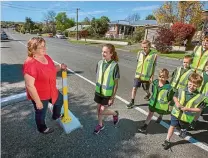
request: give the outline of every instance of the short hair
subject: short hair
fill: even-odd
[[[202,83],[203,79],[202,76],[197,73],[193,72],[195,73],[193,73],[189,76],[188,81],[192,82],[193,83],[198,85],[198,87],[200,87]]]
[[[169,71],[165,68],[161,69],[159,72],[159,76],[162,74],[167,77],[169,77]]]
[[[208,41],[208,35],[205,35],[203,39],[204,42],[205,40]]]
[[[40,46],[44,41],[44,45],[46,43],[44,39],[41,37],[34,37],[32,38],[28,41],[27,46],[28,55],[29,57],[33,57],[34,53],[37,49],[39,45]]]
[[[150,48],[151,46],[151,42],[148,40],[144,40],[143,39],[142,44],[147,44]]]
[[[185,54],[184,59],[189,59],[191,63],[193,59],[194,58],[190,55],[186,55]]]

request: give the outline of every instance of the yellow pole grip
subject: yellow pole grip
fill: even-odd
[[[64,115],[62,119],[60,120],[64,123],[72,122],[71,121],[71,117],[69,116],[68,109],[68,96],[67,81],[67,73],[66,71],[62,71],[62,80],[63,94],[63,101],[64,111]]]

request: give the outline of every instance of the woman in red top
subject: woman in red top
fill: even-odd
[[[48,105],[49,102],[53,104],[53,112],[52,119],[56,120],[56,119],[60,118],[61,114],[61,110],[63,103],[63,96],[58,90],[56,86],[56,77],[57,71],[61,70],[66,70],[67,66],[64,64],[59,65],[55,66],[53,61],[46,53],[46,44],[44,39],[40,37],[32,37],[34,38],[30,39],[27,45],[28,53],[28,57],[25,61],[23,67],[23,73],[25,81],[26,88],[27,94],[28,99],[31,100],[34,106],[35,112],[35,119],[37,127],[39,132],[46,134],[53,132],[53,129],[47,127],[45,123],[45,118]]]

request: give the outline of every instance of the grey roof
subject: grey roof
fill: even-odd
[[[91,26],[92,25],[78,25],[78,31],[84,30],[85,29]],[[77,31],[77,26],[72,27],[65,30],[70,32],[70,31],[74,32],[72,31]]]
[[[108,24],[118,24],[123,25],[138,26],[153,25],[158,25],[156,20],[139,20],[134,22],[130,22],[125,20],[115,20],[117,21],[113,21]]]

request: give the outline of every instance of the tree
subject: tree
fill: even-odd
[[[204,4],[204,2],[198,1],[173,1],[175,2],[169,1],[171,2],[165,2],[160,8],[155,11],[154,10],[154,15],[158,23],[173,23],[173,24],[180,21],[180,22],[189,24],[193,24],[195,27],[199,29],[201,26],[202,21],[201,16],[202,9]]]
[[[25,30],[30,32],[31,34],[31,30],[32,30],[34,26],[34,22],[30,19],[32,18],[26,17],[25,19],[25,23],[24,28]]]
[[[135,13],[131,15],[130,15],[125,18],[126,21],[133,22],[140,20],[140,16],[139,13]]]
[[[44,16],[45,26],[43,30],[45,30],[47,32],[53,32],[54,35],[56,33],[55,26],[56,23],[55,22],[56,13],[53,11],[48,11],[48,12],[44,14]]]
[[[59,12],[55,18],[56,22],[56,28],[57,30],[61,30],[62,32],[67,29],[74,26],[75,25],[75,21],[71,19],[68,18],[66,14],[66,12],[60,12],[60,14]]]
[[[150,14],[144,19],[147,20],[156,20],[156,18],[151,14]]]
[[[174,22],[178,21],[178,11],[177,2],[173,1],[175,2],[169,1],[171,2],[166,1],[168,2],[164,2],[164,3],[160,8],[155,11],[154,10],[154,15],[156,19],[158,22],[159,23],[176,23]]]
[[[200,27],[200,23],[202,22],[202,14],[201,14],[203,6],[204,3],[197,1],[180,1],[178,2],[179,14],[179,19],[181,23],[188,23],[193,24],[196,28],[199,27]]]
[[[162,53],[166,53],[172,50],[172,43],[174,40],[174,36],[170,29],[164,27],[160,27],[157,31],[157,36],[154,43],[155,43],[156,50]]]
[[[175,44],[177,45],[181,45],[182,44],[185,39],[186,41],[186,39],[190,41],[193,36],[195,32],[195,30],[194,26],[190,24],[186,24],[179,22],[176,23],[171,26],[171,30],[174,35],[175,40]]]
[[[93,18],[91,22],[91,27],[89,29],[90,34],[89,32],[89,34],[96,36],[102,36],[108,31],[109,25],[108,23],[110,22],[109,18],[105,16],[103,16],[99,19],[97,19]]]

